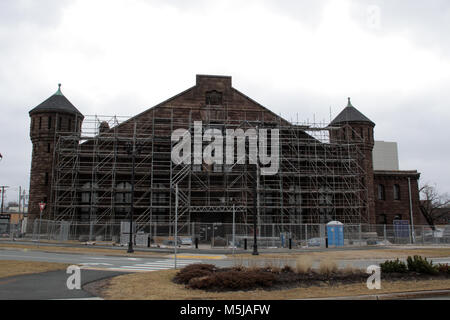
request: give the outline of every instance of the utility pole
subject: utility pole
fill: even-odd
[[[178,234],[178,182],[175,186],[175,198],[176,196],[175,203],[175,225],[174,236],[175,234],[174,243],[174,269],[177,269],[177,248],[178,244],[177,240]]]
[[[1,195],[1,213],[4,213],[4,199],[5,189],[9,188],[9,186],[0,186],[1,190],[2,188]]]
[[[22,195],[21,193],[22,189],[21,191],[21,186],[19,186],[19,193],[18,206],[19,216],[21,213],[21,197]]]
[[[408,176],[408,182],[409,200],[410,218],[410,225],[411,233],[410,231],[411,239],[411,243],[415,243],[415,238],[413,214],[412,200],[411,189],[411,180]]]

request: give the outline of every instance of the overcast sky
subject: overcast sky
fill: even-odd
[[[233,76],[233,86],[287,119],[326,121],[340,112],[350,96],[355,107],[376,123],[375,139],[399,142],[400,170],[416,169],[422,173],[421,182],[436,183],[440,192],[450,192],[449,142],[450,106],[450,0],[354,0],[309,0],[186,1],[182,0],[0,0],[0,152],[3,156],[0,166],[0,185],[11,185],[6,202],[16,200],[19,185],[28,189],[31,154],[28,111],[53,94],[61,81],[63,94],[84,114],[134,115],[194,85],[196,74],[216,74]]]

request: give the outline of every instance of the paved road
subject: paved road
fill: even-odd
[[[174,268],[174,259],[158,257],[140,258],[106,256],[102,256],[66,253],[55,253],[36,251],[12,250],[0,250],[0,260],[38,261],[43,262],[67,263],[81,266],[85,269],[99,269],[107,271],[140,272],[138,271],[154,271]],[[202,260],[186,259],[177,259],[177,267],[182,267],[194,263],[202,263]]]
[[[38,300],[61,299],[91,299],[96,297],[83,290],[69,290],[66,285],[69,275],[63,270],[55,271],[37,274],[24,275],[0,279],[0,300]],[[81,282],[82,286],[91,282],[123,274],[119,272],[86,270],[81,270]]]

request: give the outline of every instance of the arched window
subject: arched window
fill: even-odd
[[[400,194],[400,186],[397,184],[395,184],[393,189],[394,193],[394,200],[399,200],[401,199]]]
[[[83,185],[81,189],[82,190],[81,195],[81,204],[86,205],[94,204],[95,203],[97,199],[98,193],[97,194],[98,185],[94,183],[88,182]]]
[[[154,186],[154,189],[157,189],[153,191],[153,200],[152,198],[153,205],[160,206],[164,206],[169,204],[169,199],[170,195],[165,188],[164,184],[160,184],[156,183]]]
[[[96,207],[95,207],[98,197],[98,185],[94,183],[88,182],[81,187],[81,199],[80,203],[81,207],[81,221],[88,221],[94,219],[96,212]]]
[[[385,200],[385,189],[384,185],[380,184],[378,186],[378,200]]]
[[[116,204],[131,204],[131,184],[127,182],[122,182],[117,184],[116,193]]]

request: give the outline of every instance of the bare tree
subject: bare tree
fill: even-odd
[[[8,208],[11,207],[17,207],[19,206],[18,202],[14,201],[10,201],[12,202],[8,202],[7,206]]]
[[[436,187],[427,183],[420,188],[421,199],[420,204],[420,209],[426,220],[433,230],[435,230],[435,223],[440,219],[450,214],[450,196],[447,194],[439,194]]]

